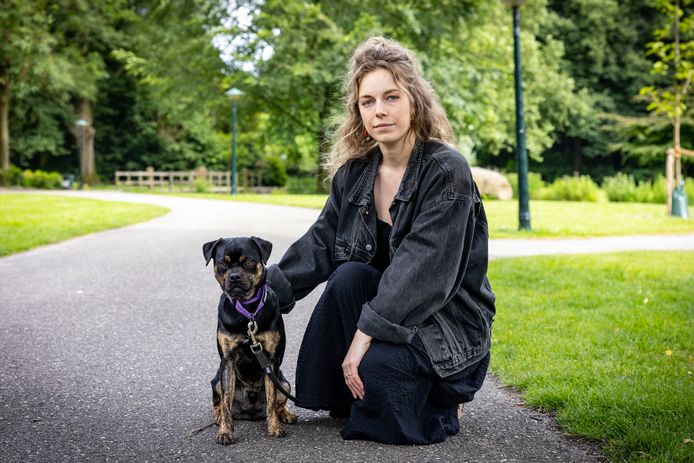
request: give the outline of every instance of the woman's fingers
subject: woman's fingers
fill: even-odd
[[[342,365],[345,383],[355,399],[364,399],[365,391],[364,385],[358,373],[358,369],[363,357],[370,346],[372,338],[359,330],[357,330]]]

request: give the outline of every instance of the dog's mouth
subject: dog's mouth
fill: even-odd
[[[244,288],[239,286],[235,286],[225,291],[229,297],[242,301],[243,301],[253,296],[254,291],[253,287]]]

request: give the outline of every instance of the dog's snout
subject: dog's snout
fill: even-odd
[[[234,272],[232,272],[228,274],[228,278],[230,282],[239,282],[241,279],[242,278],[240,273]]]

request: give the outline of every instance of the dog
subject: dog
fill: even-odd
[[[296,423],[297,417],[287,409],[287,397],[279,391],[264,371],[250,346],[259,341],[272,369],[286,391],[291,391],[290,386],[280,371],[286,344],[285,330],[276,295],[266,284],[266,273],[265,266],[272,249],[271,242],[255,237],[235,238],[221,238],[203,244],[203,254],[207,265],[214,260],[214,275],[223,292],[218,306],[217,347],[220,358],[220,364],[216,375],[211,382],[213,397],[213,413],[219,428],[214,441],[225,446],[234,442],[234,419],[256,420],[266,418],[268,435],[283,438],[286,434],[279,422]],[[257,331],[251,336],[251,319],[256,323]]]

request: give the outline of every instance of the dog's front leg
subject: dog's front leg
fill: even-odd
[[[225,362],[224,371],[222,377],[222,388],[221,417],[219,425],[219,429],[215,437],[215,441],[219,444],[226,445],[233,443],[234,439],[234,429],[232,413],[232,409],[235,392],[235,387],[236,377],[232,362],[228,360]]]
[[[268,375],[264,375],[264,381],[266,397],[266,407],[268,434],[273,437],[285,437],[286,433],[281,426],[277,411],[276,396],[276,389],[274,384]]]

